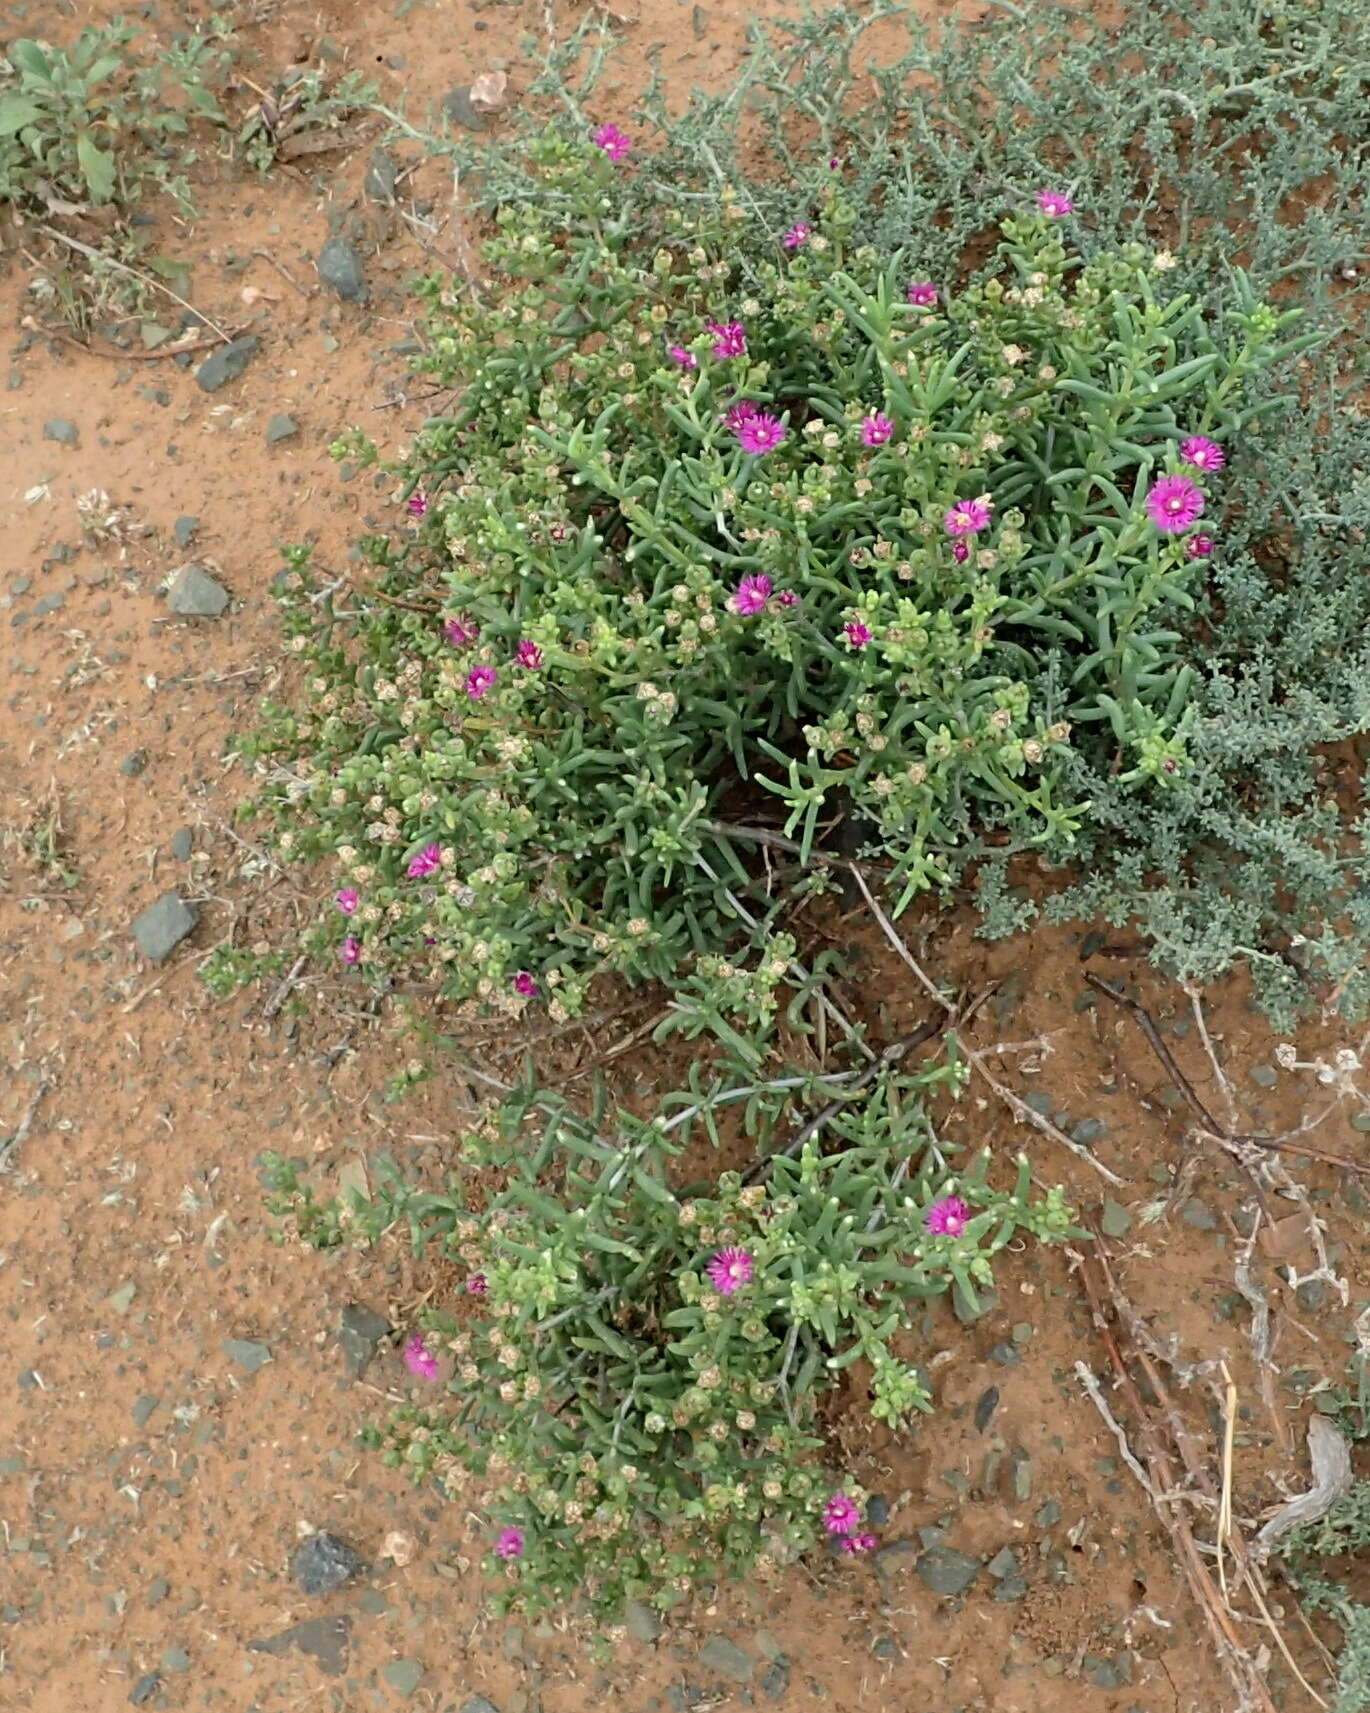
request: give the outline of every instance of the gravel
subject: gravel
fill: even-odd
[[[653,1609],[635,1601],[628,1601],[624,1611],[624,1624],[629,1634],[634,1640],[646,1644],[655,1642],[662,1633],[663,1626],[661,1618]]]
[[[258,350],[260,342],[255,335],[247,335],[215,349],[201,363],[196,373],[196,380],[201,389],[207,392],[213,392],[241,376]]]
[[[272,1360],[271,1349],[263,1342],[254,1340],[228,1339],[223,1342],[224,1354],[250,1374],[254,1374]]]
[[[265,433],[265,440],[268,447],[274,446],[299,434],[299,424],[293,416],[287,413],[277,413],[268,420]]]
[[[198,534],[201,520],[198,516],[184,515],[177,518],[173,525],[173,535],[176,545],[182,549],[188,548]]]
[[[229,593],[197,563],[189,562],[176,572],[168,588],[166,598],[169,609],[175,616],[215,618],[222,615],[230,601]]]
[[[444,115],[454,123],[474,132],[482,132],[488,128],[486,117],[472,105],[470,97],[470,86],[458,86],[450,91],[443,99],[441,104]]]
[[[398,178],[398,168],[394,159],[386,150],[377,148],[371,155],[364,179],[363,189],[366,196],[375,201],[385,203],[393,202]]]
[[[338,1337],[347,1372],[353,1378],[360,1378],[373,1359],[381,1341],[391,1334],[391,1325],[385,1317],[362,1305],[349,1303],[341,1310]]]
[[[700,1665],[740,1684],[750,1682],[757,1663],[730,1639],[722,1635],[714,1635],[709,1637],[701,1649],[698,1657]]]
[[[398,1695],[406,1699],[413,1694],[418,1687],[424,1675],[424,1668],[420,1661],[412,1658],[400,1658],[382,1668],[382,1677]]]
[[[136,1681],[130,1692],[129,1701],[136,1706],[145,1705],[157,1692],[161,1683],[160,1674],[153,1672],[145,1675]]]
[[[132,935],[139,950],[151,963],[160,963],[196,928],[198,917],[174,889],[165,893],[135,919],[132,925]]]
[[[936,1546],[920,1555],[915,1567],[917,1575],[931,1591],[943,1597],[954,1597],[966,1591],[979,1575],[981,1567],[979,1560],[950,1547]]]
[[[319,1532],[311,1535],[298,1546],[291,1560],[291,1573],[300,1589],[307,1595],[317,1595],[335,1592],[366,1572],[367,1564],[353,1548],[341,1539],[326,1532]]]
[[[79,442],[79,429],[75,423],[67,419],[53,418],[44,423],[43,438],[60,444],[75,447]]]
[[[362,259],[356,247],[347,238],[335,237],[328,240],[320,251],[316,264],[319,282],[346,302],[358,302],[365,296],[366,288]]]

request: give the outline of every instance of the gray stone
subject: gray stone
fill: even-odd
[[[890,1512],[889,1500],[884,1495],[876,1494],[869,1498],[866,1509],[866,1521],[871,1528],[882,1528],[888,1523]]]
[[[1111,1198],[1105,1201],[1100,1224],[1105,1235],[1115,1238],[1121,1238],[1127,1233],[1131,1223],[1131,1215],[1127,1208]]]
[[[1062,1507],[1053,1499],[1048,1499],[1037,1512],[1034,1520],[1038,1526],[1044,1529],[1054,1528],[1061,1520],[1063,1515]]]
[[[177,571],[167,591],[167,603],[171,612],[177,616],[200,617],[219,617],[229,605],[230,597],[224,588],[195,562],[189,562]]]
[[[628,1601],[624,1611],[624,1624],[629,1634],[634,1640],[646,1644],[655,1642],[662,1633],[663,1623],[657,1612],[638,1601]]]
[[[145,1705],[157,1692],[161,1683],[160,1674],[153,1672],[143,1676],[134,1684],[129,1697],[130,1702],[136,1706]]]
[[[379,1343],[389,1335],[392,1329],[385,1317],[361,1305],[348,1303],[341,1312],[338,1337],[348,1375],[359,1379],[374,1358]]]
[[[788,1691],[791,1667],[788,1659],[782,1658],[769,1665],[763,1676],[761,1683],[762,1692],[772,1701],[780,1701]]]
[[[1266,1065],[1258,1065],[1253,1067],[1249,1073],[1252,1081],[1262,1088],[1269,1088],[1274,1086],[1277,1080],[1278,1074],[1274,1067]]]
[[[201,389],[207,392],[213,392],[241,376],[259,348],[259,341],[255,335],[247,335],[217,348],[206,357],[196,372],[196,380]]]
[[[345,1541],[325,1532],[319,1532],[311,1535],[298,1546],[291,1560],[291,1573],[297,1584],[306,1595],[317,1595],[335,1592],[366,1572],[367,1564]]]
[[[250,1374],[255,1374],[273,1358],[270,1349],[265,1343],[256,1340],[226,1339],[222,1346],[225,1354],[234,1362]]]
[[[168,891],[138,916],[132,924],[132,934],[140,952],[151,962],[160,964],[197,925],[197,914],[175,891]]]
[[[413,1694],[418,1687],[424,1675],[424,1668],[418,1660],[411,1658],[400,1658],[382,1668],[382,1676],[394,1691],[402,1697],[407,1698]]]
[[[168,1596],[170,1592],[170,1584],[167,1579],[159,1577],[149,1584],[146,1595],[146,1602],[149,1607],[154,1607],[162,1603]]]
[[[177,546],[183,549],[188,548],[198,533],[201,519],[197,516],[184,515],[177,518],[173,526],[173,536]]]
[[[454,123],[474,132],[481,132],[488,128],[486,116],[473,107],[471,102],[469,86],[460,86],[451,90],[442,100],[442,110],[445,116]]]
[[[974,1412],[974,1424],[978,1432],[984,1433],[998,1406],[1000,1399],[999,1388],[991,1386],[982,1393],[976,1404]]]
[[[957,1319],[963,1324],[972,1324],[998,1307],[999,1299],[998,1294],[992,1290],[982,1288],[976,1291],[974,1304],[958,1282],[952,1288],[952,1306]]]
[[[498,1709],[486,1698],[480,1694],[468,1698],[462,1705],[460,1713],[498,1713]]]
[[[132,1414],[135,1425],[140,1429],[146,1426],[151,1417],[158,1407],[160,1401],[156,1396],[142,1395],[137,1398],[132,1410]]]
[[[76,424],[66,419],[54,418],[45,422],[43,432],[45,439],[69,446],[76,446],[79,441],[79,430]]]
[[[1103,1137],[1107,1129],[1106,1122],[1094,1116],[1083,1120],[1076,1124],[1071,1133],[1072,1139],[1083,1146],[1090,1146]]]
[[[32,612],[32,617],[42,617],[52,612],[60,610],[65,604],[65,594],[61,592],[53,592],[40,598],[34,605]]]
[[[299,434],[299,425],[295,418],[287,413],[279,413],[272,416],[268,421],[264,437],[268,446],[274,446]]]
[[[991,1349],[989,1353],[990,1360],[997,1365],[1005,1367],[1016,1367],[1021,1365],[1021,1355],[1017,1347],[1012,1343],[1006,1341],[995,1344]]]
[[[1358,1113],[1349,1120],[1352,1128],[1362,1133],[1370,1132],[1370,1111]]]
[[[361,256],[354,245],[344,237],[334,237],[327,241],[320,252],[316,265],[320,282],[344,301],[353,302],[360,301],[365,295],[365,280]]]
[[[182,828],[175,833],[169,842],[169,849],[173,858],[179,861],[188,861],[192,854],[194,837],[193,830],[189,828]]]
[[[1028,1591],[1027,1580],[1020,1574],[1013,1574],[997,1582],[991,1592],[991,1599],[1001,1603],[1014,1603],[1024,1598]]]
[[[363,185],[364,194],[372,200],[384,203],[393,202],[398,176],[397,164],[391,155],[383,149],[378,148],[371,155],[366,172]]]
[[[932,1592],[944,1597],[954,1597],[966,1591],[975,1580],[981,1569],[979,1560],[948,1546],[936,1546],[920,1555],[915,1568],[919,1577]]]
[[[148,764],[148,752],[144,749],[137,749],[120,762],[120,770],[126,777],[138,777],[145,771]]]
[[[285,1654],[293,1646],[316,1661],[327,1675],[339,1676],[346,1670],[352,1625],[351,1619],[344,1615],[307,1619],[270,1638],[249,1642],[249,1650],[279,1656]]]
[[[700,1665],[738,1683],[749,1683],[757,1663],[725,1635],[716,1634],[709,1637],[700,1650],[698,1658]]]
[[[1185,1223],[1195,1229],[1209,1231],[1216,1229],[1217,1223],[1216,1216],[1207,1206],[1197,1199],[1190,1199],[1183,1207],[1181,1217]]]
[[[0,1459],[0,1477],[18,1475],[26,1472],[26,1462],[22,1455]]]
[[[186,1651],[179,1647],[172,1647],[165,1652],[161,1664],[161,1669],[166,1672],[177,1673],[188,1671],[191,1664],[190,1657]]]
[[[1000,1580],[1018,1572],[1017,1560],[1011,1548],[1005,1546],[986,1563],[985,1570],[993,1579]]]

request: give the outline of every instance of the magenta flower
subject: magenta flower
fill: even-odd
[[[884,444],[891,438],[895,426],[892,420],[877,410],[866,416],[862,423],[862,443],[868,447],[877,447]]]
[[[530,971],[522,970],[517,972],[512,979],[512,985],[516,992],[525,997],[535,997],[539,991],[539,985]]]
[[[1204,436],[1194,435],[1182,441],[1179,448],[1180,457],[1186,463],[1202,471],[1213,472],[1221,470],[1226,462],[1226,453],[1219,444]]]
[[[410,495],[407,501],[407,511],[416,518],[422,518],[428,509],[428,500],[422,489],[418,489]]]
[[[468,616],[464,614],[447,621],[444,626],[444,636],[450,645],[460,648],[468,647],[476,641],[479,635],[479,628]]]
[[[747,344],[744,326],[739,322],[734,321],[724,324],[710,322],[706,324],[707,330],[714,335],[715,342],[712,348],[712,353],[715,358],[721,360],[747,355]]]
[[[529,639],[521,639],[515,651],[515,658],[518,665],[528,670],[539,670],[543,664],[543,657],[540,648]]]
[[[854,1555],[866,1553],[875,1550],[878,1544],[877,1539],[872,1533],[863,1533],[848,1534],[840,1543],[841,1552]]]
[[[825,1529],[831,1534],[843,1536],[851,1535],[857,1528],[861,1520],[860,1510],[854,1500],[840,1492],[833,1495],[824,1506],[822,1518]]]
[[[990,503],[981,499],[959,500],[945,514],[944,525],[948,535],[959,536],[975,534],[987,528],[990,522]]]
[[[481,699],[497,681],[498,674],[495,668],[488,666],[477,666],[472,669],[468,675],[465,686],[467,695],[472,699]]]
[[[1145,505],[1151,520],[1157,529],[1165,533],[1176,534],[1186,532],[1203,512],[1205,503],[1203,493],[1188,477],[1167,474],[1156,481],[1146,495]]]
[[[906,295],[908,302],[915,307],[927,308],[935,306],[938,300],[938,289],[934,283],[929,281],[916,281],[909,285]]]
[[[438,843],[434,842],[427,845],[410,860],[406,871],[409,878],[424,878],[433,873],[441,866],[441,851]]]
[[[958,1237],[962,1234],[970,1217],[970,1211],[965,1201],[956,1196],[946,1196],[935,1201],[926,1211],[924,1222],[929,1234]]]
[[[667,345],[667,354],[672,360],[683,369],[690,370],[697,368],[698,360],[695,354],[687,347],[678,343],[672,343]]]
[[[783,590],[776,597],[777,603],[784,607],[791,607],[798,604],[798,595],[792,590]]]
[[[488,1282],[485,1273],[476,1273],[469,1276],[466,1282],[466,1293],[476,1296],[485,1296],[488,1291]]]
[[[605,152],[614,163],[620,162],[633,147],[632,138],[612,123],[607,123],[598,127],[592,134],[592,142]]]
[[[964,563],[970,558],[970,547],[964,540],[958,539],[953,542],[952,551],[953,558],[959,563]]]
[[[727,1247],[717,1252],[708,1263],[707,1272],[714,1289],[721,1295],[730,1296],[750,1282],[753,1276],[754,1260],[750,1253],[738,1247]]]
[[[733,611],[742,616],[754,616],[764,610],[771,595],[773,586],[770,577],[763,573],[755,573],[743,577],[729,603]]]
[[[735,431],[742,451],[754,456],[761,456],[780,445],[787,436],[786,425],[778,418],[766,412],[757,411],[742,422]]]
[[[739,401],[731,406],[723,418],[724,426],[735,434],[740,433],[741,429],[759,413],[759,407],[749,401]]]
[[[1073,200],[1065,193],[1049,190],[1042,190],[1037,193],[1035,200],[1039,209],[1048,216],[1054,218],[1065,216],[1075,211]]]
[[[416,1333],[407,1341],[403,1351],[403,1359],[410,1372],[420,1379],[432,1381],[438,1377],[439,1365],[437,1357],[430,1351],[422,1334]]]
[[[793,250],[802,246],[811,235],[811,227],[805,222],[800,221],[795,223],[783,236],[782,243],[786,249]]]
[[[506,1560],[516,1559],[523,1555],[525,1544],[525,1535],[521,1528],[510,1526],[501,1530],[496,1542],[494,1550],[497,1557]]]
[[[354,966],[360,961],[362,948],[360,942],[356,937],[349,935],[343,941],[340,948],[340,956],[343,963],[348,966]]]
[[[1185,551],[1190,559],[1203,559],[1211,556],[1215,547],[1215,540],[1213,536],[1205,532],[1198,532],[1189,538],[1185,544]]]
[[[862,649],[873,640],[873,634],[863,621],[853,620],[847,623],[844,628],[844,635],[849,645],[854,649]]]
[[[335,893],[335,905],[344,917],[351,917],[357,909],[359,904],[359,893],[355,887],[346,887]]]

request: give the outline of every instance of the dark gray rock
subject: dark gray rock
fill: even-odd
[[[259,348],[259,341],[255,335],[247,335],[217,348],[204,359],[196,373],[196,380],[201,389],[207,392],[213,392],[241,376]]]
[[[716,1634],[709,1637],[701,1649],[698,1658],[700,1665],[738,1683],[749,1683],[757,1663],[726,1636]]]
[[[343,300],[350,302],[360,301],[365,295],[365,280],[362,259],[355,246],[344,237],[334,237],[327,241],[320,252],[316,265],[320,282]]]
[[[628,1601],[624,1611],[624,1624],[629,1634],[634,1640],[646,1644],[654,1643],[662,1633],[663,1624],[658,1612],[638,1601]]]
[[[991,1598],[1000,1603],[1014,1603],[1026,1597],[1028,1590],[1028,1583],[1021,1574],[1013,1574],[997,1582],[991,1592]]]
[[[228,1357],[250,1374],[256,1373],[272,1359],[270,1348],[263,1342],[254,1340],[226,1339],[221,1346]]]
[[[228,606],[230,598],[226,590],[200,566],[194,562],[189,562],[177,571],[168,589],[166,598],[169,609],[175,616],[202,617],[219,617]]]
[[[157,1692],[161,1683],[160,1674],[153,1672],[142,1676],[133,1686],[128,1699],[134,1706],[144,1706]]]
[[[79,430],[76,424],[67,419],[53,418],[45,422],[43,432],[45,439],[69,446],[76,446],[79,441]]]
[[[992,1418],[1000,1401],[1000,1390],[992,1385],[982,1393],[977,1401],[974,1412],[974,1424],[978,1432],[983,1434]]]
[[[197,915],[175,891],[168,891],[138,916],[132,924],[132,934],[140,952],[152,963],[163,962],[174,948],[193,931],[197,923]]]
[[[989,1359],[997,1365],[1005,1367],[1018,1367],[1021,1363],[1021,1354],[1014,1344],[1005,1341],[996,1344],[990,1349]]]
[[[975,1580],[981,1569],[979,1560],[950,1547],[938,1545],[923,1553],[919,1558],[915,1568],[919,1577],[932,1592],[944,1597],[954,1597],[966,1591]]]
[[[59,591],[41,597],[35,604],[32,610],[32,616],[40,617],[61,609],[65,604],[66,595]]]
[[[418,1687],[424,1675],[424,1667],[418,1660],[411,1658],[402,1658],[391,1662],[382,1668],[382,1677],[398,1695],[406,1699],[412,1695]]]
[[[315,1660],[328,1676],[341,1676],[347,1668],[352,1622],[346,1615],[319,1617],[297,1623],[274,1637],[249,1642],[249,1651],[281,1656],[294,1647]]]
[[[871,1528],[882,1528],[888,1523],[890,1512],[889,1501],[884,1495],[875,1494],[868,1499],[866,1509],[866,1521]]]
[[[442,110],[445,116],[454,123],[474,132],[482,132],[488,128],[487,117],[472,106],[469,86],[459,86],[450,91],[442,100]]]
[[[170,1592],[170,1584],[167,1579],[159,1577],[149,1584],[146,1595],[146,1602],[149,1607],[154,1607],[161,1604],[168,1596]]]
[[[1119,1202],[1110,1198],[1105,1200],[1100,1224],[1102,1230],[1107,1237],[1122,1238],[1130,1228],[1131,1218],[1129,1210]]]
[[[380,1342],[389,1336],[392,1329],[387,1319],[362,1305],[348,1303],[341,1312],[338,1337],[348,1375],[359,1379],[374,1357]]]
[[[398,176],[398,167],[392,156],[386,150],[378,148],[371,155],[364,179],[363,188],[365,195],[375,201],[385,203],[393,202]]]
[[[136,1427],[140,1429],[146,1426],[152,1415],[158,1407],[160,1401],[156,1396],[142,1395],[136,1399],[132,1412],[133,1419]]]
[[[295,418],[287,413],[279,413],[272,416],[268,421],[265,433],[266,444],[270,447],[292,438],[299,433],[299,425]]]
[[[985,1568],[988,1574],[997,1580],[1001,1580],[1016,1573],[1018,1569],[1017,1560],[1011,1548],[1005,1546],[986,1563]]]
[[[1196,1199],[1189,1199],[1181,1210],[1181,1217],[1185,1223],[1195,1229],[1209,1231],[1216,1229],[1217,1223],[1216,1215],[1203,1203]]]
[[[1106,1132],[1107,1128],[1106,1122],[1094,1116],[1083,1120],[1076,1124],[1071,1132],[1072,1139],[1083,1146],[1089,1147],[1102,1138]]]
[[[148,751],[140,748],[123,759],[120,764],[120,770],[126,777],[138,777],[145,771],[148,764]]]
[[[781,1701],[788,1690],[791,1666],[787,1658],[782,1657],[771,1664],[764,1673],[761,1684],[762,1691],[770,1701]]]
[[[182,515],[175,520],[173,527],[173,536],[177,546],[183,549],[188,548],[198,534],[200,523],[199,516]]]
[[[193,845],[194,837],[193,830],[189,828],[182,828],[175,833],[169,842],[169,849],[173,859],[184,862],[189,860],[193,852]]]
[[[311,1535],[297,1547],[291,1561],[291,1573],[298,1586],[306,1595],[317,1595],[335,1592],[367,1571],[367,1563],[345,1541],[325,1532],[319,1532]]]

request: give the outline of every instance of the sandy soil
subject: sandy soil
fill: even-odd
[[[919,1355],[937,1376],[939,1413],[911,1439],[868,1433],[853,1414],[840,1429],[861,1477],[892,1504],[881,1565],[811,1565],[772,1596],[735,1588],[647,1643],[618,1636],[601,1652],[565,1625],[495,1626],[481,1616],[482,1518],[412,1490],[355,1447],[357,1425],[407,1385],[393,1352],[351,1381],[336,1340],[342,1308],[362,1302],[402,1327],[427,1285],[397,1254],[327,1259],[272,1245],[255,1162],[265,1147],[314,1159],[323,1178],[381,1148],[432,1170],[471,1093],[442,1075],[397,1107],[382,1098],[405,1044],[330,985],[314,1018],[270,1013],[269,992],[221,1007],[204,992],[195,967],[217,942],[251,945],[315,905],[230,827],[247,782],[225,745],[282,686],[268,589],[282,541],[313,535],[322,562],[344,571],[351,537],[395,518],[388,492],[340,477],[325,448],[351,422],[397,444],[421,419],[396,350],[413,325],[405,278],[428,263],[414,224],[361,198],[365,145],[256,178],[225,162],[200,171],[201,222],[167,241],[193,264],[189,294],[205,316],[259,333],[263,348],[240,381],[207,395],[175,361],[94,354],[25,328],[33,268],[15,252],[0,292],[10,348],[0,439],[4,492],[0,738],[0,1137],[11,1136],[0,1192],[0,1704],[27,1713],[104,1713],[155,1671],[149,1706],[222,1710],[458,1708],[480,1693],[501,1713],[765,1706],[915,1713],[1220,1709],[1231,1696],[1154,1512],[1072,1373],[1106,1361],[1065,1255],[1020,1254],[1004,1269],[997,1305],[969,1330],[940,1307],[919,1332]],[[1365,1296],[1364,1199],[1337,1173],[1289,1162],[1311,1190],[1351,1293],[1289,1287],[1274,1268],[1313,1269],[1306,1218],[1290,1201],[1253,1264],[1276,1312],[1278,1385],[1256,1372],[1232,1269],[1252,1185],[1227,1155],[1184,1141],[1188,1117],[1131,1020],[1084,987],[1078,933],[984,948],[954,916],[923,923],[922,957],[966,986],[1001,983],[977,1025],[979,1045],[1046,1035],[1050,1051],[996,1060],[1005,1082],[1106,1127],[1092,1149],[1116,1175],[1118,1277],[1152,1332],[1188,1362],[1228,1360],[1240,1390],[1236,1511],[1252,1518],[1302,1481],[1304,1393],[1344,1374],[1346,1329]],[[519,36],[571,27],[552,8],[287,3],[240,31],[254,80],[330,44],[417,109],[480,72],[505,65],[520,88]],[[1362,1097],[1297,1070],[1253,1081],[1275,1044],[1236,988],[1217,996],[1210,1017],[1249,1126],[1280,1130],[1329,1105],[1318,1144],[1363,1159]],[[603,116],[627,99],[655,43],[676,81],[723,79],[743,51],[740,13],[643,0]],[[1012,1600],[986,1571],[961,1600],[940,1600],[913,1569],[933,1527],[954,1547],[986,1558],[1011,1546],[1029,1586]],[[1206,1099],[1221,1100],[1183,1000],[1134,957],[1102,954],[1089,967],[1134,981]],[[308,1527],[340,1533],[377,1567],[361,1585],[321,1600],[299,1594],[286,1563]],[[867,920],[820,926],[866,963],[890,1037],[923,1014],[914,982]],[[198,911],[197,931],[158,969],[138,957],[129,924],[171,887]],[[317,286],[313,258],[338,223],[364,244],[371,297],[348,307]],[[204,562],[234,596],[219,620],[170,618],[162,586],[188,558]],[[982,1086],[946,1121],[950,1138],[1015,1151],[1028,1137]],[[319,1615],[347,1621],[334,1675],[315,1658],[250,1645]],[[1106,1186],[1089,1165],[1040,1138],[1033,1158],[1096,1212]],[[1185,1394],[1198,1458],[1217,1464],[1210,1370]],[[718,1636],[733,1639],[754,1664],[744,1682],[699,1655]],[[111,532],[84,531],[77,499],[97,489],[119,515]],[[251,1374],[223,1346],[261,1340],[271,1359]],[[1301,1044],[1301,1057],[1360,1042],[1331,1029]],[[269,447],[266,424],[283,412],[299,432]],[[76,446],[44,437],[54,418],[76,424]],[[191,547],[176,546],[176,519],[200,519]],[[35,855],[35,828],[55,836],[55,862]],[[606,1042],[570,1043],[567,1066]]]

